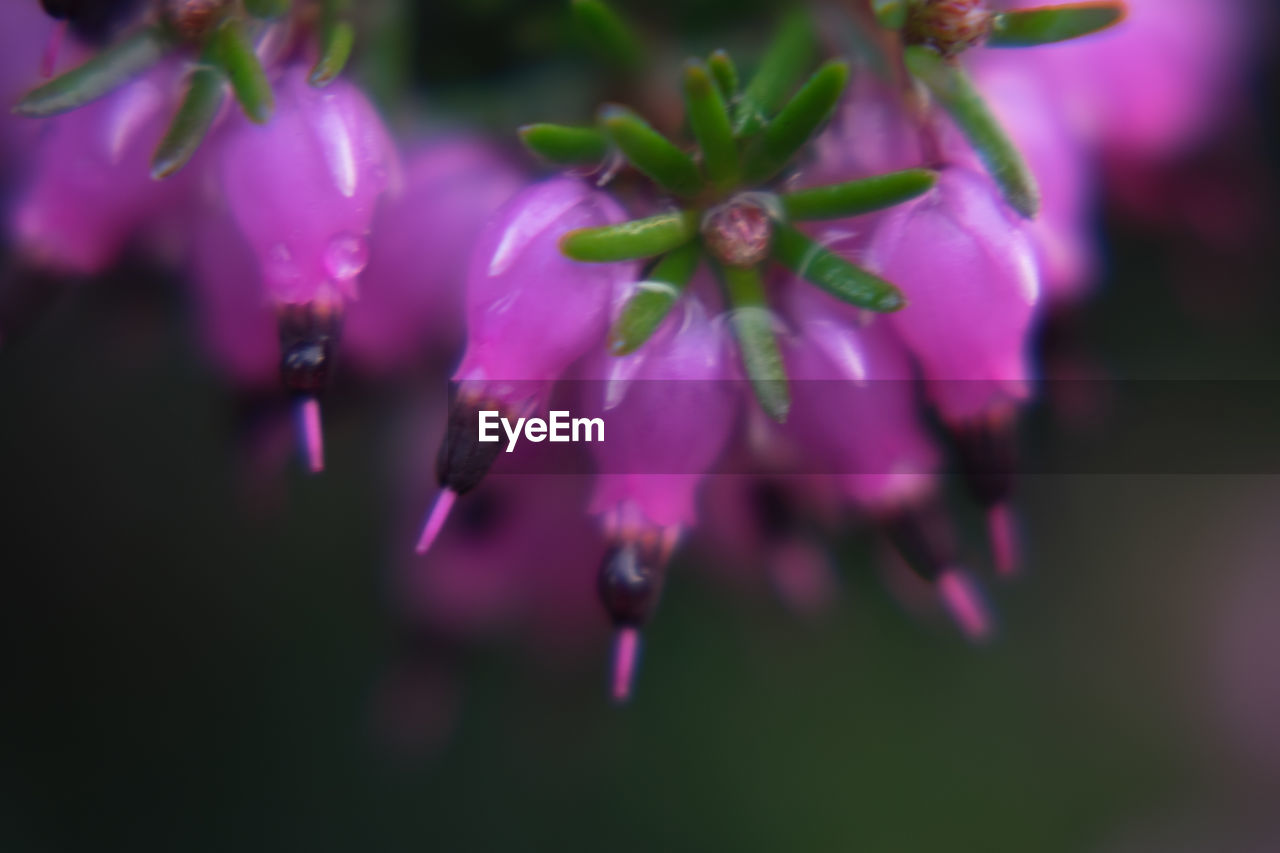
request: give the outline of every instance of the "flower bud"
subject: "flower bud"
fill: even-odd
[[[1035,253],[1024,222],[1005,206],[993,184],[982,174],[954,166],[943,171],[934,192],[886,213],[875,230],[868,253],[867,262],[905,292],[907,307],[889,318],[894,328],[917,360],[929,385],[930,397],[947,423],[959,424],[1026,399],[1029,394],[1028,338],[1041,291]]]
[[[908,44],[924,44],[934,47],[945,56],[954,56],[985,41],[990,33],[994,15],[985,0],[912,0],[908,3],[909,11],[903,35]]]

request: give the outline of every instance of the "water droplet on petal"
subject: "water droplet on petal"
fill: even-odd
[[[366,268],[369,260],[369,250],[367,241],[362,237],[348,233],[337,236],[329,242],[324,255],[324,266],[329,275],[336,281],[347,281],[356,277]]]

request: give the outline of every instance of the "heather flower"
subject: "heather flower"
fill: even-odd
[[[602,601],[617,630],[614,661],[613,696],[619,702],[629,697],[639,652],[639,631],[651,618],[662,588],[666,564],[682,533],[697,523],[696,496],[704,477],[721,455],[731,435],[737,404],[735,385],[725,380],[730,376],[724,327],[710,318],[702,303],[690,298],[640,351],[598,370],[605,377],[605,408],[611,428],[604,442],[591,445],[600,470],[589,511],[599,516],[613,546],[601,568],[599,587]]]
[[[990,631],[990,619],[969,577],[958,565],[948,536],[936,528],[946,525],[937,505],[939,455],[922,424],[911,362],[885,318],[861,326],[837,303],[799,288],[792,292],[789,308],[796,334],[787,340],[788,372],[797,380],[793,413],[786,430],[816,467],[829,471],[847,500],[870,517],[889,534],[911,567],[935,586],[959,626],[971,637],[981,638]]]
[[[185,182],[159,183],[150,180],[147,165],[151,148],[160,135],[175,98],[176,69],[164,65],[97,102],[70,113],[47,121],[27,182],[20,189],[11,212],[11,226],[17,250],[28,263],[59,272],[93,275],[110,267],[139,229],[171,208],[187,189]]]
[[[467,281],[467,348],[453,379],[460,386],[436,469],[443,490],[427,521],[417,549],[423,554],[438,534],[456,497],[467,493],[484,478],[500,445],[478,443],[478,412],[484,405],[510,412],[526,412],[545,400],[553,384],[573,362],[603,340],[613,295],[623,284],[636,280],[635,265],[628,263],[593,265],[573,261],[560,254],[559,241],[568,230],[623,221],[623,209],[607,195],[574,178],[558,178],[532,185],[509,201],[482,230],[472,253]]]
[[[323,90],[310,86],[305,69],[295,65],[282,72],[276,116],[264,127],[237,118],[221,141],[218,173],[228,209],[255,256],[265,294],[280,314],[283,381],[299,397],[302,431],[313,471],[323,467],[317,397],[327,382],[346,303],[359,297],[358,279],[369,261],[369,235],[378,199],[399,182],[396,150],[373,107],[357,88],[342,80]]]

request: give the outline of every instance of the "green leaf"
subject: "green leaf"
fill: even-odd
[[[156,180],[162,180],[174,174],[187,164],[206,136],[226,98],[226,78],[216,67],[204,63],[190,74],[187,91],[164,136],[152,157],[151,166],[151,177]]]
[[[717,50],[709,58],[708,65],[724,100],[729,104],[738,94],[740,83],[737,68],[729,54],[723,50]]]
[[[289,12],[292,0],[244,0],[245,9],[253,16],[264,19],[279,19]]]
[[[1009,204],[1025,218],[1034,218],[1039,210],[1040,198],[1036,181],[1021,154],[1005,133],[966,74],[958,65],[948,62],[928,47],[913,46],[906,49],[904,55],[910,73],[924,83],[937,101],[951,116],[974,147],[999,186]]]
[[[735,113],[735,132],[740,136],[748,136],[756,133],[782,104],[817,56],[818,43],[812,20],[806,12],[798,11],[790,14],[781,25],[777,36],[762,60],[759,68],[743,92]]]
[[[344,17],[348,0],[324,0],[318,29],[320,54],[308,77],[308,82],[315,87],[323,87],[339,76],[349,60],[355,42],[355,29]]]
[[[696,195],[703,188],[703,178],[693,159],[660,134],[634,113],[624,107],[609,105],[601,111],[600,120],[609,135],[633,166],[669,191],[682,196]]]
[[[645,66],[645,54],[642,44],[630,27],[617,13],[601,0],[572,0],[571,9],[576,24],[594,53],[605,63],[621,72],[630,74],[639,72]]]
[[[836,297],[855,306],[882,313],[900,310],[907,304],[902,294],[894,285],[875,275],[859,268],[819,245],[797,230],[779,222],[775,227],[772,254],[782,265]]]
[[[1125,15],[1124,4],[1116,2],[1092,2],[1069,4],[1006,12],[996,15],[987,44],[993,47],[1025,47],[1065,41],[1099,32],[1121,21]]]
[[[231,87],[244,112],[249,119],[260,124],[265,124],[270,118],[274,110],[274,99],[270,84],[263,68],[239,21],[229,18],[215,30],[210,46],[211,53],[230,81]]]
[[[604,160],[608,153],[610,142],[604,132],[595,128],[573,127],[543,123],[523,126],[518,131],[522,142],[532,153],[549,162],[558,165],[575,166],[598,165]]]
[[[927,192],[935,185],[937,177],[935,172],[923,169],[911,169],[844,183],[793,192],[781,196],[783,210],[789,219],[802,221],[846,218],[888,208],[917,197]]]
[[[662,215],[615,225],[581,229],[568,232],[560,239],[562,253],[575,260],[595,263],[612,262],[652,257],[666,253],[691,241],[698,235],[699,215],[696,211],[674,211]]]
[[[14,114],[29,117],[48,117],[75,109],[110,93],[158,62],[166,53],[171,43],[161,27],[153,27],[142,30],[106,48],[79,66],[30,91],[13,109]]]
[[[790,409],[790,398],[788,381],[774,328],[774,316],[767,303],[762,279],[758,268],[718,266],[718,271],[725,294],[731,325],[737,341],[744,367],[758,401],[767,414],[778,422],[785,422]]]
[[[709,179],[719,189],[730,189],[737,181],[740,166],[738,149],[725,103],[706,66],[691,60],[685,67],[684,92],[689,122],[703,155],[703,167]]]
[[[872,0],[872,8],[876,18],[880,25],[890,30],[900,30],[905,26],[908,10],[908,0]]]
[[[667,254],[638,285],[609,334],[609,350],[615,357],[630,354],[647,342],[661,324],[687,287],[697,269],[701,256],[701,247],[695,242],[691,242]]]
[[[749,147],[745,159],[744,178],[751,183],[763,182],[777,174],[804,146],[832,114],[848,81],[849,67],[844,61],[833,61],[825,65],[815,73]]]

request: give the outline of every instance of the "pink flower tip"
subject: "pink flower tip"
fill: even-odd
[[[438,496],[430,511],[415,549],[417,554],[423,555],[428,552],[441,531],[458,496],[452,489],[444,489]]]
[[[321,473],[324,469],[324,449],[321,413],[318,399],[314,397],[302,398],[298,408],[299,426],[302,447],[305,453],[309,469],[313,473]]]
[[[634,627],[626,627],[619,630],[616,636],[613,653],[611,691],[613,701],[618,704],[628,703],[631,697],[640,654],[640,630]]]
[[[989,508],[987,516],[988,536],[990,541],[996,569],[1000,576],[1007,578],[1017,575],[1020,569],[1021,559],[1016,517],[1012,507],[1006,503],[1001,503]]]
[[[993,631],[991,615],[983,594],[971,578],[962,570],[948,569],[937,579],[937,589],[945,607],[957,625],[969,640],[979,642],[989,639]]]

